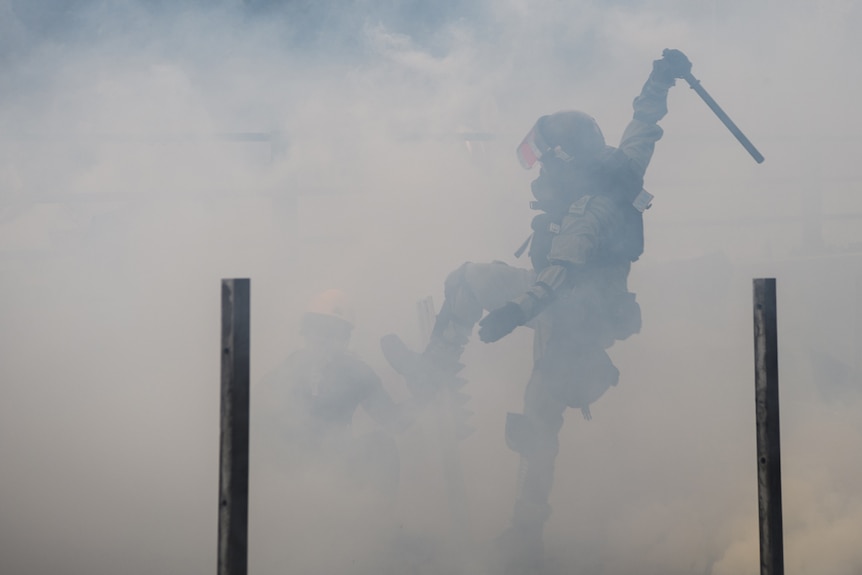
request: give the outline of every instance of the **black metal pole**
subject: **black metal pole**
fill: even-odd
[[[761,575],[783,575],[784,571],[781,483],[779,407],[777,333],[776,283],[774,278],[753,280],[756,415],[757,437],[757,456]]]
[[[250,306],[250,279],[223,279],[221,289],[222,320],[221,331],[221,405],[218,552],[218,575],[246,575],[247,568],[249,428]]]
[[[862,373],[862,275],[858,275],[855,279],[855,290],[854,294],[855,298],[854,336],[855,366],[857,374]]]

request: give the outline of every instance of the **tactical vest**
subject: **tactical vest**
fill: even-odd
[[[552,202],[531,202],[531,208],[542,211],[534,217],[531,224],[533,234],[515,255],[520,256],[529,243],[529,255],[534,269],[538,272],[550,265],[548,257],[553,239],[561,230],[563,220],[577,201],[577,208],[587,210],[591,198],[598,195],[610,197],[623,216],[621,229],[610,230],[603,252],[597,256],[604,261],[636,261],[643,252],[644,246],[642,211],[632,204],[642,191],[643,180],[629,165],[630,159],[621,150],[610,148],[600,159],[598,168],[579,181],[575,190],[564,200]]]

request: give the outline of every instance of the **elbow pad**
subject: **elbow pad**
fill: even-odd
[[[555,298],[555,293],[549,285],[543,282],[536,282],[528,291],[514,300],[514,303],[518,305],[524,313],[525,321],[528,321],[543,311]]]

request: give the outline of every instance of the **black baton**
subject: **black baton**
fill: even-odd
[[[757,163],[761,163],[765,160],[762,155],[728,116],[716,102],[702,86],[699,80],[694,77],[689,71],[682,77],[690,86],[703,100],[743,146],[755,160]]]

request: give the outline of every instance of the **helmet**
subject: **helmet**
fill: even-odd
[[[316,295],[311,299],[301,320],[300,333],[307,337],[323,338],[326,340],[346,342],[349,340],[354,320],[353,308],[349,303],[346,295],[342,291],[335,289],[328,289]]]
[[[353,328],[354,322],[354,311],[346,295],[343,291],[336,289],[328,289],[314,296],[310,301],[306,309],[306,313],[314,314],[324,316],[338,320],[348,324]]]
[[[558,158],[566,163],[582,163],[596,157],[605,147],[604,137],[595,119],[582,112],[570,110],[558,112],[540,117],[516,150],[520,162],[525,169],[529,169],[538,161],[542,161],[543,156],[549,155]]]

